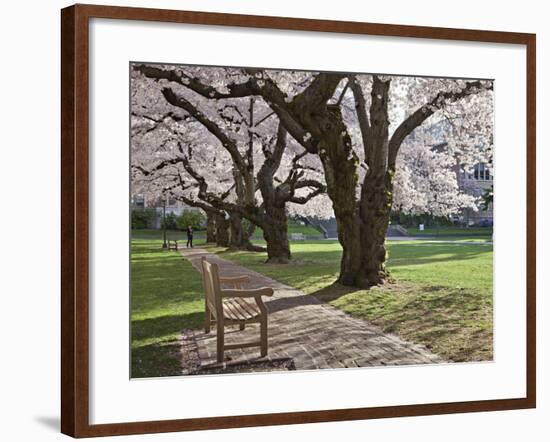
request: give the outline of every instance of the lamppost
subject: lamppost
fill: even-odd
[[[166,197],[164,191],[163,193],[163,198],[162,196],[163,206],[163,243],[162,247],[163,249],[167,249],[168,248],[166,232]]]

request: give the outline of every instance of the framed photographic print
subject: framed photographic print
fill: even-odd
[[[84,437],[529,408],[536,404],[535,225],[535,36],[531,34],[102,6],[76,5],[62,9],[62,433]]]

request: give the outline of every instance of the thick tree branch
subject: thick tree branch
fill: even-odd
[[[181,194],[177,194],[177,195],[172,192],[172,196],[177,199],[191,206],[200,208],[207,212],[218,214],[222,214],[222,210],[219,209],[203,201],[194,199]],[[190,188],[194,187],[194,185],[190,185],[185,182],[180,174],[178,174],[178,179],[181,190],[186,190]]]
[[[269,173],[271,177],[273,176],[276,171],[279,167],[286,145],[287,132],[283,125],[279,122],[276,141],[272,153],[268,150],[264,150],[265,161],[260,170],[265,168],[266,172],[269,168]]]
[[[207,181],[200,173],[196,171],[190,163],[187,158],[184,158],[182,163],[187,173],[197,182],[199,191],[198,194],[199,199],[211,205],[219,210],[223,210],[230,212],[237,213],[249,219],[256,224],[262,223],[263,219],[261,214],[257,207],[252,206],[248,204],[236,204],[225,201],[228,195],[224,194],[221,196],[215,194],[209,191],[209,187]]]
[[[254,125],[254,98],[250,96],[249,109],[249,119],[247,123],[249,128],[248,133],[249,139],[248,148],[246,152],[246,163],[248,172],[253,172],[254,168],[254,132],[252,129]]]
[[[230,154],[235,164],[243,173],[245,169],[245,165],[242,157],[238,150],[236,143],[224,133],[218,125],[197,109],[194,105],[184,98],[175,94],[170,88],[163,88],[162,93],[168,102],[174,106],[179,107],[185,110],[219,140],[223,146]]]
[[[335,90],[342,79],[346,76],[342,74],[326,73],[318,73],[308,87],[294,98],[291,104],[293,109],[296,111],[304,110],[307,108],[309,112],[318,109],[326,108],[328,102],[333,96]]]
[[[179,164],[184,162],[184,158],[177,157],[175,158],[168,159],[160,162],[156,165],[150,169],[147,169],[142,166],[138,164],[132,164],[132,168],[140,171],[144,176],[148,176],[171,165]]]
[[[350,86],[350,81],[349,78],[341,93],[336,103],[337,106],[340,106],[345,95],[347,91]]]
[[[376,74],[373,78],[373,83],[371,91],[371,105],[369,110],[370,118],[370,125],[369,136],[367,142],[367,149],[369,152],[369,161],[367,164],[371,167],[385,171],[387,166],[389,146],[388,137],[389,120],[388,111],[389,91],[391,80],[383,80]]]
[[[297,204],[305,204],[310,201],[310,200],[323,193],[324,193],[324,188],[318,188],[304,196],[298,197],[299,196],[294,196],[288,199],[288,201]]]
[[[279,123],[276,142],[273,151],[264,150],[265,161],[258,172],[257,179],[258,186],[264,200],[264,203],[273,204],[275,200],[274,175],[280,166],[281,161],[286,145],[287,132],[283,124]]]
[[[316,180],[312,179],[303,179],[305,180],[300,180],[295,186],[296,189],[300,188],[311,187],[318,189],[322,192],[326,191],[326,186],[320,182]]]
[[[370,134],[371,129],[366,107],[366,101],[361,87],[354,76],[350,76],[349,82],[354,98],[356,111],[360,130],[362,138],[365,159],[365,163],[369,164],[370,157],[372,156],[371,151],[372,150],[370,141],[371,133]]]
[[[171,119],[176,122],[180,122],[188,120],[189,116],[181,116],[173,112],[168,112],[162,115],[158,119],[150,115],[140,114],[132,111],[131,116],[138,118],[142,118],[150,122],[155,123],[162,123],[167,119]]]
[[[233,183],[227,190],[220,195],[220,199],[222,200],[226,200],[231,193],[234,189],[236,185]]]
[[[297,120],[290,110],[290,104],[286,102],[286,96],[273,81],[259,70],[249,69],[244,71],[252,76],[244,83],[234,83],[227,85],[228,92],[223,93],[212,87],[203,83],[198,79],[189,77],[182,70],[166,70],[154,66],[138,65],[133,68],[150,78],[159,80],[163,79],[177,83],[206,98],[212,99],[235,98],[257,95],[263,97],[284,124],[293,137],[297,140],[309,151],[313,153],[317,153],[317,144],[308,136],[308,132]],[[319,88],[318,83],[313,88]]]
[[[187,75],[182,70],[164,69],[155,66],[147,65],[135,65],[134,70],[140,72],[149,78],[159,80],[163,79],[174,82],[186,87],[207,98],[216,98],[214,99],[244,97],[252,95],[252,80],[243,83],[231,84],[227,86],[229,92],[221,92],[209,85],[204,84],[198,79]]]

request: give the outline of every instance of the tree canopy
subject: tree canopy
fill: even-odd
[[[492,164],[493,138],[493,81],[382,75],[150,64],[133,64],[131,92],[132,166],[133,185],[143,193],[168,193],[207,212],[230,214],[237,233],[243,219],[263,228],[270,259],[274,262],[288,262],[290,251],[285,232],[287,215],[314,216],[320,218],[336,217],[340,241],[344,250],[340,283],[364,286],[384,282],[384,237],[391,209],[410,214],[428,213],[438,216],[448,216],[466,208],[476,208],[480,202],[460,189],[457,183],[457,173],[470,171],[478,163]]]

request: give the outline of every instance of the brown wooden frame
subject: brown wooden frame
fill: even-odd
[[[274,425],[470,412],[532,408],[536,406],[536,195],[535,191],[536,101],[536,38],[534,34],[351,22],[212,13],[90,5],[75,5],[61,10],[61,71],[62,75],[61,100],[61,268],[62,272],[61,281],[61,432],[76,437],[83,437]],[[527,213],[527,319],[526,397],[494,400],[345,409],[321,410],[264,414],[90,425],[88,420],[89,412],[89,354],[88,265],[89,261],[88,212],[89,189],[88,184],[89,117],[88,96],[88,22],[90,17],[126,20],[134,20],[308,31],[501,43],[525,45],[527,54]]]

